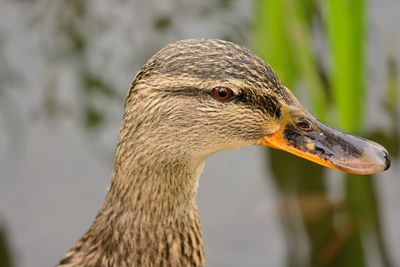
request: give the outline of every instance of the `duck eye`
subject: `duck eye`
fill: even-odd
[[[215,99],[221,102],[225,102],[230,100],[233,96],[234,94],[232,90],[228,88],[224,87],[217,87],[212,89],[211,94],[213,97]]]
[[[305,131],[309,131],[313,129],[312,128],[311,124],[308,120],[302,119],[300,120],[296,123],[298,128],[299,128]]]

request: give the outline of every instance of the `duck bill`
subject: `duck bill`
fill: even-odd
[[[267,146],[285,151],[327,167],[340,170],[348,173],[361,174],[371,174],[386,170],[390,165],[390,160],[387,151],[380,145],[362,138],[345,133],[325,125],[319,121],[313,118],[313,130],[305,132],[298,129],[294,124],[288,123],[272,134],[264,137],[260,140],[261,145]]]

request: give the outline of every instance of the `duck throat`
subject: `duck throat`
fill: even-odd
[[[187,214],[194,204],[196,194],[198,185],[199,176],[203,167],[203,162],[198,162],[190,161],[174,156],[166,151],[148,152],[145,150],[137,149],[138,152],[132,151],[121,151],[125,148],[119,145],[111,185],[104,206],[107,209],[116,209],[132,215],[132,221],[139,224],[149,225],[155,222],[159,222],[166,223],[174,221]]]
[[[147,153],[145,149],[132,150],[126,150],[126,146],[119,144],[111,185],[104,204],[90,229],[85,235],[65,256],[58,266],[204,266],[204,259],[202,235],[197,208],[194,202],[199,176],[203,166],[203,162],[194,163],[171,157],[171,153]]]

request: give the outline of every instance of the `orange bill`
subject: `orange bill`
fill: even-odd
[[[344,171],[349,173],[360,174],[371,174],[386,170],[390,165],[390,161],[388,153],[381,145],[365,139],[348,134],[327,126],[308,114],[306,121],[301,124],[297,123],[290,119],[284,121],[278,131],[261,139],[259,144],[286,151],[314,162],[327,167]]]

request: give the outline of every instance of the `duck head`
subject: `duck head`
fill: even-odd
[[[221,150],[253,145],[262,145],[284,150],[327,167],[358,174],[369,174],[385,170],[390,166],[388,152],[380,145],[370,141],[344,133],[323,124],[304,108],[289,90],[281,83],[271,67],[248,50],[235,44],[219,40],[191,39],[177,42],[169,45],[154,55],[143,67],[137,75],[127,98],[123,127],[135,133],[135,138],[159,153],[163,153],[169,157],[203,160],[207,155]],[[131,135],[128,130],[125,136]]]

